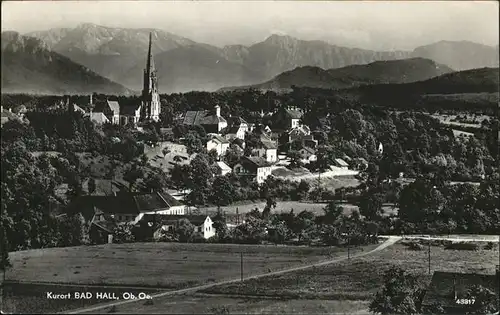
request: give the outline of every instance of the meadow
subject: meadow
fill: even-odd
[[[142,243],[141,243],[133,243],[30,250],[9,253],[13,267],[7,271],[6,303],[8,311],[19,313],[33,312],[48,313],[79,308],[110,301],[93,299],[85,300],[47,300],[46,292],[62,293],[75,292],[103,292],[114,293],[118,296],[125,292],[142,292],[149,293],[161,291],[167,291],[239,278],[240,274],[241,253],[243,253],[243,276],[261,274],[296,266],[305,265],[346,255],[347,248],[329,247],[282,246],[219,244]],[[372,249],[375,245],[351,249],[351,253]],[[139,302],[130,305],[143,305]]]
[[[14,266],[6,273],[6,280],[29,281],[46,283],[114,285],[161,288],[165,290],[176,289],[212,282],[237,278],[240,274],[240,253],[243,253],[243,271],[244,275],[268,272],[288,267],[311,263],[344,254],[347,249],[334,247],[317,247],[261,245],[159,243],[107,244],[103,245],[29,250],[10,253],[10,259]]]

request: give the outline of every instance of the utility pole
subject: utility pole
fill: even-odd
[[[430,245],[431,241],[429,236],[428,243],[428,270],[430,276],[431,273],[431,243]]]
[[[350,237],[348,234],[348,260],[350,260]]]
[[[240,252],[240,273],[241,281],[243,281],[243,252]]]
[[[237,206],[236,209],[236,224],[239,224],[239,210]]]

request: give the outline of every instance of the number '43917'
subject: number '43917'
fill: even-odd
[[[469,299],[461,298],[463,299],[458,299],[456,300],[456,304],[465,305],[471,305],[475,303],[475,299]]]

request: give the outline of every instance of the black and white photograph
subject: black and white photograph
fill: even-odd
[[[1,123],[0,314],[229,314],[498,315],[500,298],[499,27],[499,1],[215,1],[64,0],[58,1],[1,1]]]

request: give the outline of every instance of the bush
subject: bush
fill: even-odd
[[[445,245],[445,249],[450,250],[468,250],[475,251],[479,250],[479,245],[478,245],[474,243],[469,243],[461,242],[459,243],[452,243],[446,246]]]

